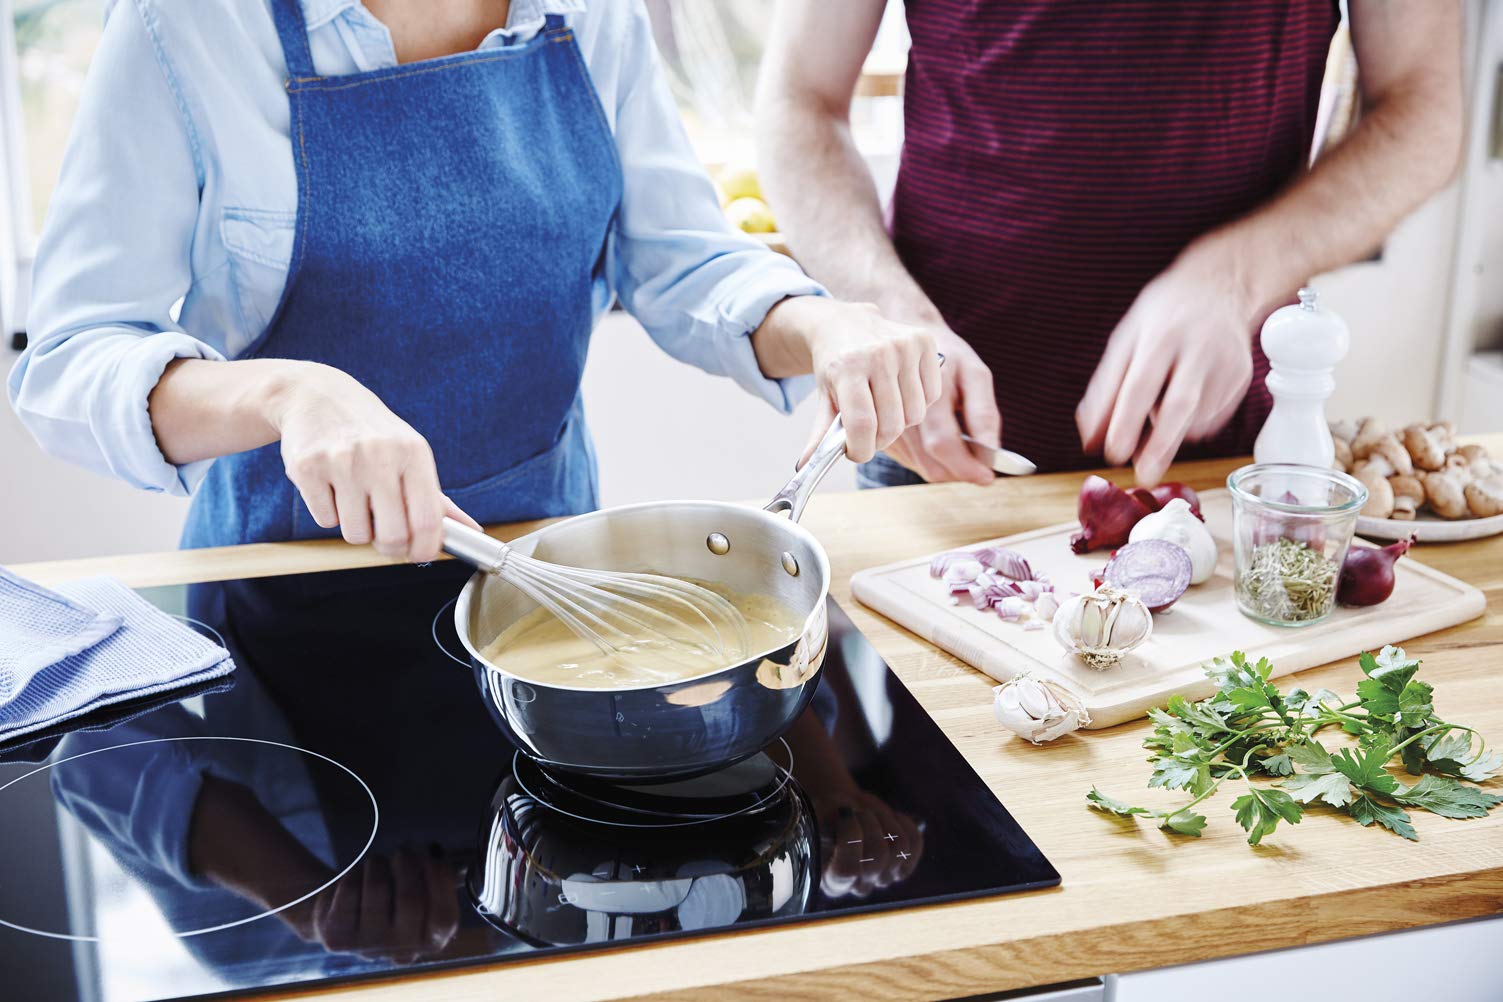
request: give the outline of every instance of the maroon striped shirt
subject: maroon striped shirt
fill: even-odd
[[[1304,0],[1174,3],[1152,0],[907,0],[912,45],[905,91],[906,136],[892,207],[891,231],[900,257],[955,331],[975,347],[994,372],[1007,445],[1049,469],[1079,468],[1100,461],[1082,454],[1073,415],[1111,331],[1143,286],[1196,237],[1265,201],[1304,167],[1311,139],[1326,55],[1339,16],[1335,2]],[[1181,456],[1248,453],[1269,406],[1265,358],[1256,349],[1254,386],[1228,426],[1216,438],[1183,451]]]

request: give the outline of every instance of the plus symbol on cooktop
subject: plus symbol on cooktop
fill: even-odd
[[[897,854],[900,859],[906,860],[910,858],[910,854],[905,851],[899,851]]]
[[[644,871],[645,867],[638,864],[631,867],[633,874],[639,874]]]
[[[883,838],[888,841],[893,842],[897,840],[898,836],[892,833],[888,833],[883,836]]]

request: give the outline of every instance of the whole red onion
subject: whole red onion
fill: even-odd
[[[1082,529],[1071,538],[1071,549],[1077,553],[1117,547],[1128,542],[1131,529],[1145,515],[1158,511],[1173,498],[1183,498],[1190,506],[1192,513],[1203,521],[1198,496],[1194,490],[1181,483],[1165,483],[1151,489],[1136,487],[1124,490],[1099,476],[1093,475],[1086,478],[1081,489],[1078,502],[1078,516]]]
[[[1129,533],[1137,521],[1154,510],[1138,498],[1099,476],[1088,476],[1081,488],[1078,503],[1078,516],[1082,530],[1071,537],[1071,548],[1076,553],[1085,553],[1093,550],[1120,546],[1128,542]]]
[[[1415,536],[1409,539],[1399,540],[1383,548],[1352,545],[1348,550],[1339,576],[1336,597],[1341,605],[1357,607],[1376,605],[1390,597],[1395,585],[1394,563],[1414,544]]]

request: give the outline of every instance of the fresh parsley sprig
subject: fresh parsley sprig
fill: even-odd
[[[1195,703],[1177,695],[1147,714],[1156,727],[1143,743],[1153,767],[1147,786],[1189,792],[1190,801],[1163,811],[1132,805],[1092,789],[1086,797],[1093,808],[1118,817],[1151,817],[1169,831],[1198,838],[1208,819],[1194,809],[1229,780],[1247,781],[1247,790],[1230,805],[1253,846],[1284,822],[1298,825],[1307,806],[1323,804],[1346,813],[1364,827],[1375,823],[1408,839],[1418,839],[1406,808],[1426,810],[1449,818],[1483,817],[1503,799],[1471,784],[1485,781],[1503,769],[1503,751],[1491,750],[1474,730],[1435,717],[1432,686],[1415,678],[1421,662],[1390,645],[1375,654],[1363,653],[1358,662],[1364,675],[1351,702],[1324,688],[1312,694],[1297,688],[1285,694],[1268,681],[1273,665],[1265,658],[1251,664],[1241,651],[1204,665],[1218,692]],[[1356,737],[1356,746],[1328,751],[1317,735],[1328,727]],[[1387,771],[1395,756],[1417,782],[1407,787]],[[1277,785],[1251,783],[1255,777],[1273,777]]]

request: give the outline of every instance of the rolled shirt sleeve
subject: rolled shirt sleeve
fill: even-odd
[[[733,378],[739,385],[787,412],[812,389],[812,376],[777,380],[763,376],[749,339],[771,308],[786,297],[827,294],[791,260],[731,226],[721,210],[712,184],[697,160],[660,67],[648,17],[639,0],[629,0],[629,20],[620,47],[625,54],[615,111],[617,143],[623,176],[623,195],[608,255],[612,281],[622,306],[641,322],[653,339],[672,356],[709,372]]]
[[[20,419],[49,453],[148,490],[188,494],[207,471],[208,461],[175,467],[162,456],[151,425],[147,399],[164,369],[174,358],[224,359],[218,348],[185,332],[173,318],[173,305],[191,290],[190,257],[202,178],[192,137],[172,85],[134,3],[114,6],[87,78],[36,258],[28,346],[9,376],[7,394]]]

